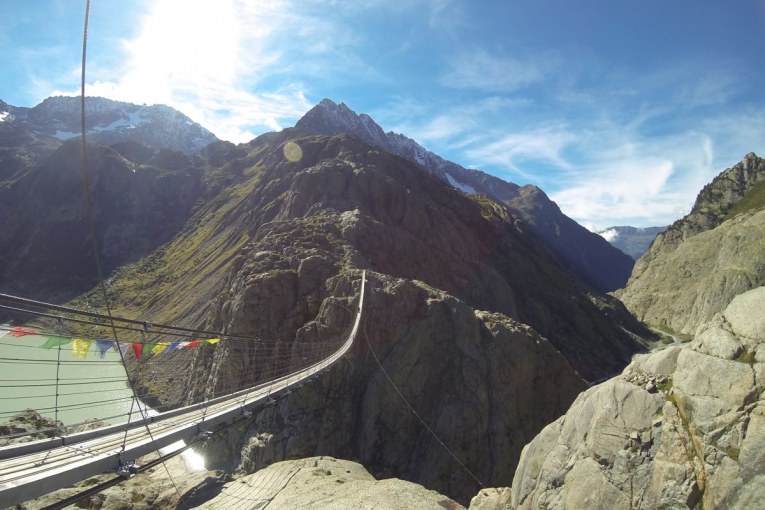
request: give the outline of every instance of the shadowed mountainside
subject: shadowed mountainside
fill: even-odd
[[[8,293],[18,293],[28,297],[61,300],[70,298],[95,285],[97,278],[87,224],[82,169],[81,144],[76,140],[64,144],[41,162],[25,169],[22,176],[0,188],[0,198],[6,211],[3,227],[0,231],[0,289]],[[180,164],[168,165],[166,161],[156,161],[160,166],[133,163],[112,149],[95,145],[90,147],[89,156],[90,178],[97,239],[104,269],[107,273],[122,265],[140,258],[170,239],[186,221],[193,206],[202,193],[201,171],[191,165],[191,159],[180,153],[174,153]],[[172,151],[148,150],[158,156]]]

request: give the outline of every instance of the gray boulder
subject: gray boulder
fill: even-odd
[[[545,428],[523,451],[512,485],[512,502],[517,509],[549,508],[628,509],[678,508],[754,508],[765,499],[765,399],[765,364],[757,355],[765,342],[765,324],[760,311],[765,309],[765,287],[759,287],[735,298],[725,310],[699,329],[693,342],[634,357],[633,361],[620,376],[591,388],[579,396],[565,415]]]

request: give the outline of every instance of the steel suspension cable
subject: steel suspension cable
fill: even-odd
[[[88,32],[91,0],[86,0],[83,33],[81,72],[81,99],[80,106],[82,161],[88,225],[91,238],[91,244],[101,291],[104,300],[104,304],[112,331],[122,363],[125,368],[126,376],[131,389],[135,396],[134,386],[121,348],[119,339],[112,315],[108,294],[106,290],[98,248],[94,220],[88,168],[86,133],[86,111],[85,106],[86,90],[86,71]],[[182,503],[181,494],[171,475],[168,467],[163,463],[166,471]],[[147,433],[154,444],[154,439],[149,426],[145,421]],[[123,444],[123,451],[125,447],[126,435]]]
[[[485,486],[476,476],[439,437],[436,433],[420,415],[414,408],[392,379],[379,360],[373,348],[366,332],[366,328],[364,328],[364,334],[367,345],[376,363],[386,379],[411,412],[417,419],[435,439],[440,445],[477,484],[482,490]]]

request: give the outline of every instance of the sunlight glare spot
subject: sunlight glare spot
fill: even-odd
[[[183,457],[187,470],[191,472],[195,472],[202,471],[206,470],[205,460],[203,456],[191,448],[180,455]]]
[[[287,160],[294,163],[300,161],[302,158],[302,149],[297,143],[290,141],[285,144],[283,148],[284,154]]]

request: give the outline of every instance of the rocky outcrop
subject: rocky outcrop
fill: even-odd
[[[325,98],[296,123],[295,128],[298,132],[330,135],[349,133],[364,141],[415,163],[451,186],[466,193],[485,195],[508,207],[525,221],[529,230],[540,239],[562,264],[589,285],[603,293],[622,287],[628,279],[633,266],[633,260],[562,213],[556,204],[541,190],[533,185],[519,186],[475,169],[468,170],[427,150],[413,140],[401,134],[390,132],[386,133],[366,114],[357,114],[343,103],[337,104]]]
[[[0,446],[4,446],[52,437],[55,433],[55,429],[59,427],[64,427],[62,423],[43,416],[34,410],[29,409],[13,416],[5,422],[0,424],[0,436],[4,436],[0,441]]]
[[[729,218],[729,212],[757,183],[765,179],[765,160],[750,152],[740,163],[722,172],[700,191],[690,213],[674,223],[661,234],[659,234],[646,255],[636,265],[632,278],[640,275],[654,258],[662,253],[672,251],[678,247],[684,241],[698,234],[715,228]]]
[[[362,337],[347,362],[258,415],[248,433],[238,471],[250,472],[277,460],[323,454],[356,458],[377,476],[396,476],[422,484],[464,501],[474,494],[478,484],[439,443],[444,442],[462,463],[483,481],[509,479],[514,465],[494,462],[496,451],[505,451],[512,459],[545,417],[558,415],[583,385],[559,353],[531,329],[500,314],[477,311],[447,295],[422,285],[375,275],[370,279]],[[322,315],[300,331],[305,336],[321,325],[324,335],[332,325],[327,316]],[[433,436],[417,415],[434,431]]]
[[[765,498],[765,399],[765,317],[761,312],[765,307],[765,287],[759,287],[736,297],[725,310],[699,329],[692,344],[672,346],[646,355],[638,355],[620,376],[594,387],[580,395],[565,415],[545,428],[524,450],[512,484],[513,508],[524,509],[540,508],[641,509],[666,508],[754,508]]]
[[[202,505],[193,508],[204,509],[236,508],[244,501],[248,501],[248,508],[267,508],[271,510],[314,509],[341,510],[353,508],[373,508],[395,510],[413,509],[452,510],[465,509],[462,505],[445,496],[416,484],[393,478],[377,480],[361,465],[354,462],[326,457],[314,457],[304,459],[279,462],[255,473],[238,479],[225,485],[218,496]]]
[[[760,209],[743,213],[725,221],[715,228],[690,236],[671,250],[663,250],[663,242],[658,238],[647,255],[639,262],[640,270],[636,269],[626,289],[616,294],[638,318],[654,326],[689,335],[693,335],[697,327],[725,308],[735,295],[765,284],[765,210]]]
[[[196,508],[219,493],[224,482],[228,480],[224,474],[195,468],[188,464],[183,455],[167,459],[161,464],[104,490],[84,498],[64,508],[82,508],[102,510],[168,510]],[[36,499],[17,504],[13,508],[17,510],[41,510],[53,507],[65,499],[78,496],[97,485],[114,479],[114,473],[104,473],[87,479],[71,487],[58,490]],[[153,454],[140,460],[141,463],[157,460],[157,456]]]

